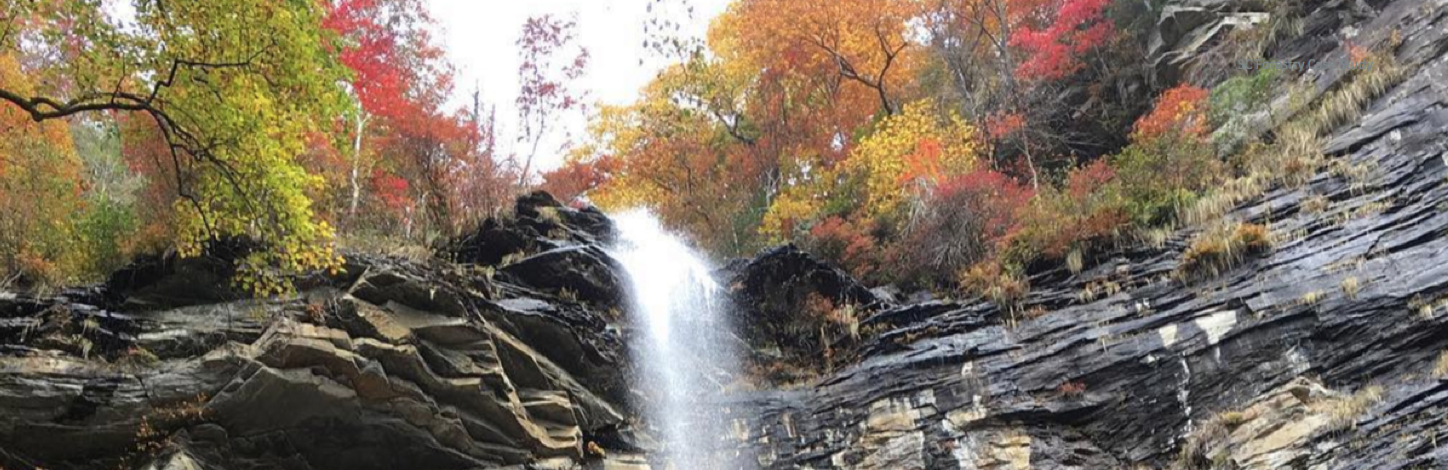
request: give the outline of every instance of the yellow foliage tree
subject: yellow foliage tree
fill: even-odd
[[[821,211],[831,199],[851,199],[863,201],[858,215],[874,217],[896,214],[904,200],[920,187],[929,188],[953,176],[963,174],[975,168],[983,148],[977,129],[955,114],[943,115],[929,101],[917,101],[905,105],[901,113],[882,119],[872,133],[864,137],[838,168],[815,167],[797,173],[793,184],[786,186],[772,204],[761,226],[761,232],[773,240],[781,241],[791,237],[793,228],[801,222],[815,220],[827,215]]]
[[[845,163],[845,170],[864,175],[867,196],[865,212],[873,217],[894,212],[913,188],[920,184],[934,185],[950,177],[970,171],[976,163],[981,152],[981,145],[976,128],[954,113],[944,117],[930,102],[919,101],[907,104],[901,114],[883,119],[873,133],[863,139]]]

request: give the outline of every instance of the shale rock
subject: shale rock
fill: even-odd
[[[534,242],[572,247],[577,256],[544,253],[530,257],[509,272],[437,262],[426,264],[364,256],[349,256],[348,274],[316,284],[299,297],[279,300],[217,300],[223,296],[188,294],[191,284],[226,286],[223,277],[201,277],[183,266],[153,262],[128,269],[95,291],[71,291],[57,297],[0,296],[0,468],[106,468],[203,469],[262,468],[317,469],[418,468],[576,468],[588,461],[622,466],[643,449],[628,444],[632,435],[623,377],[628,370],[615,312],[598,304],[619,300],[617,264],[593,244],[607,236],[612,226],[595,212],[565,209],[533,195],[518,202],[521,210],[554,224],[556,239],[542,238]],[[556,220],[540,215],[546,207],[567,215]],[[510,230],[534,236],[536,227],[513,226]]]
[[[765,364],[777,361],[799,364],[809,364],[819,360],[830,349],[846,340],[848,325],[837,325],[844,319],[830,320],[831,312],[814,311],[824,308],[858,310],[858,315],[884,304],[875,294],[838,268],[828,265],[790,244],[764,251],[752,260],[736,263],[723,271],[727,278],[740,335],[757,356],[756,361]]]
[[[862,321],[866,336],[857,363],[794,390],[743,393],[727,404],[747,432],[738,445],[753,451],[765,468],[959,468],[1396,469],[1448,467],[1448,452],[1436,440],[1448,430],[1448,388],[1442,378],[1448,367],[1448,179],[1448,90],[1442,77],[1448,76],[1448,3],[1400,0],[1368,2],[1309,2],[1305,33],[1278,47],[1278,54],[1324,59],[1345,57],[1347,44],[1390,52],[1406,73],[1345,126],[1328,130],[1325,149],[1329,164],[1304,184],[1275,186],[1228,211],[1227,220],[1269,225],[1278,239],[1272,251],[1219,274],[1184,282],[1177,272],[1182,253],[1200,227],[1181,228],[1162,246],[1125,249],[1074,275],[1060,268],[1034,273],[1024,308],[1046,312],[1037,318],[1017,318],[980,299],[886,307]],[[1301,78],[1312,96],[1339,90],[1355,73],[1342,67],[1321,67]],[[1193,31],[1246,8],[1246,2],[1222,1],[1202,11],[1207,17],[1181,21]],[[1326,209],[1304,207],[1311,198],[1328,201]]]

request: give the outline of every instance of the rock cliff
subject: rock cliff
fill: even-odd
[[[543,194],[519,199],[516,217],[487,225],[448,250],[463,263],[424,262],[351,256],[344,273],[306,283],[303,295],[287,300],[220,300],[229,295],[218,263],[166,261],[138,264],[104,286],[41,298],[8,294],[0,298],[0,468],[288,468],[292,469],[570,467],[588,457],[599,460],[609,448],[611,464],[626,463],[631,446],[626,353],[618,328],[621,274],[599,247],[611,234],[611,223],[597,211],[567,209]]]
[[[1120,468],[1307,469],[1448,468],[1448,454],[1437,441],[1448,428],[1448,248],[1448,111],[1448,35],[1448,3],[1399,0],[1313,2],[1301,34],[1282,43],[1275,58],[1285,61],[1344,59],[1349,44],[1387,49],[1404,73],[1358,116],[1330,132],[1325,149],[1331,163],[1301,184],[1274,187],[1231,208],[1226,217],[1269,226],[1279,239],[1273,250],[1216,275],[1186,281],[1176,275],[1182,254],[1200,227],[1179,229],[1159,245],[1126,248],[1074,275],[1063,268],[1034,274],[1023,310],[1034,314],[1018,318],[985,301],[942,301],[888,306],[863,320],[860,329],[879,331],[860,344],[858,362],[801,388],[739,396],[741,438],[769,468],[854,468],[1079,469]],[[1155,44],[1162,69],[1189,70],[1188,56],[1210,47],[1210,36],[1255,14],[1251,1],[1174,2]],[[1348,87],[1346,67],[1325,65],[1308,72],[1302,82],[1312,97]]]

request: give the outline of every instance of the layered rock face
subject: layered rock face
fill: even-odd
[[[610,464],[628,461],[617,454],[628,451],[627,356],[617,327],[621,274],[598,246],[612,235],[610,222],[596,211],[574,211],[542,195],[520,199],[517,218],[493,223],[450,249],[456,258],[486,256],[476,240],[490,236],[513,237],[505,267],[352,257],[345,274],[311,283],[302,297],[286,301],[214,301],[228,290],[203,264],[157,263],[124,272],[124,282],[47,298],[0,296],[0,468],[287,468],[291,469],[573,467],[588,454],[595,460],[611,450]]]
[[[1017,318],[984,301],[942,302],[890,306],[862,321],[861,329],[881,332],[862,340],[858,363],[803,388],[739,396],[741,438],[768,468],[1131,469],[1135,468],[1308,469],[1448,468],[1448,453],[1438,442],[1448,429],[1448,355],[1448,194],[1448,87],[1448,3],[1428,1],[1314,2],[1304,23],[1308,34],[1286,40],[1278,59],[1346,63],[1345,44],[1390,51],[1405,74],[1356,117],[1331,132],[1327,142],[1328,168],[1302,184],[1272,188],[1229,211],[1227,218],[1267,225],[1279,238],[1273,250],[1220,273],[1185,280],[1177,274],[1182,254],[1200,227],[1179,230],[1159,247],[1139,247],[1120,252],[1076,275],[1060,270],[1035,275],[1024,309],[1045,315]],[[1252,9],[1250,2],[1198,2],[1174,13],[1193,17],[1185,31],[1211,31]],[[1331,93],[1347,86],[1349,70],[1342,66],[1315,69],[1308,74],[1309,94]],[[1200,34],[1167,34],[1159,51],[1196,51]]]

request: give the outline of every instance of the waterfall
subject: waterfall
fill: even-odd
[[[629,344],[636,364],[638,387],[643,394],[640,404],[650,428],[663,445],[655,468],[694,469],[726,469],[747,468],[728,436],[729,424],[721,399],[724,388],[732,381],[737,368],[728,321],[724,314],[719,284],[714,280],[708,262],[677,237],[669,233],[653,215],[641,209],[613,216],[620,237],[610,253],[621,263],[630,279],[632,320],[638,327]]]

